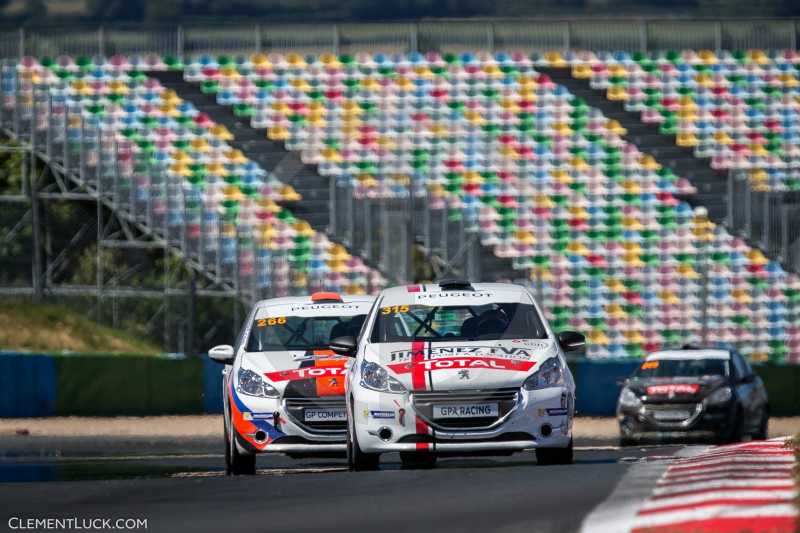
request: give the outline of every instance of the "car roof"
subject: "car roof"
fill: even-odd
[[[645,360],[664,360],[668,359],[679,360],[704,359],[714,359],[729,360],[731,356],[730,351],[717,349],[681,349],[677,350],[667,350],[651,353]]]
[[[312,299],[312,295],[281,297],[261,300],[255,303],[254,307],[259,308],[276,305],[295,304],[331,303],[334,303],[330,300],[316,302]],[[342,303],[372,303],[376,297],[372,295],[355,295],[339,294]]]
[[[426,292],[446,292],[450,290],[457,292],[460,290],[468,290],[470,289],[444,288],[438,283],[429,283],[427,284],[417,284],[396,286],[382,290],[381,296],[389,297],[405,295],[409,293]],[[510,283],[470,283],[472,290],[479,292],[502,292],[507,294],[527,294],[527,289],[523,286]]]

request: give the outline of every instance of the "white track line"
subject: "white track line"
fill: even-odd
[[[659,456],[659,458],[642,458],[639,462],[632,464],[610,495],[588,515],[584,518],[581,528],[581,533],[618,533],[630,531],[636,520],[637,514],[659,480],[676,457],[690,457],[708,449],[705,447],[681,448],[674,456]]]
[[[756,517],[773,517],[796,516],[797,511],[794,502],[798,495],[792,475],[795,461],[793,451],[787,447],[784,438],[763,442],[751,442],[728,446],[689,447],[679,450],[673,457],[644,458],[631,466],[612,493],[585,518],[580,533],[618,533],[687,522],[720,518],[746,519]]]
[[[722,489],[708,489],[706,492],[689,495],[684,495],[660,498],[656,499],[650,499],[642,506],[642,510],[653,510],[661,508],[682,505],[697,504],[715,500],[764,500],[783,499],[790,501],[796,495],[793,487],[786,488],[779,490],[768,490],[755,487],[750,490],[734,491]]]
[[[777,487],[790,489],[794,487],[794,480],[774,479],[750,479],[744,480],[719,479],[715,480],[687,483],[671,486],[657,486],[653,492],[653,497],[659,497],[679,493],[688,493],[693,491],[710,490],[719,490],[758,487]]]

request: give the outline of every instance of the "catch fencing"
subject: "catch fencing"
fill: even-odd
[[[182,26],[126,25],[34,27],[0,31],[0,56],[7,58],[30,56],[141,54],[174,55],[180,57],[198,54],[246,54],[258,51],[292,51],[301,53],[408,52],[456,52],[482,50],[497,51],[604,50],[650,51],[692,49],[728,50],[741,49],[796,49],[800,24],[798,19],[786,18],[728,19],[631,18],[537,18],[533,19],[450,19],[403,22],[326,24],[318,23],[187,24]]]
[[[800,191],[759,190],[753,187],[745,171],[731,170],[728,176],[727,200],[728,212],[726,224],[735,233],[744,237],[770,255],[777,258],[788,271],[800,272]]]

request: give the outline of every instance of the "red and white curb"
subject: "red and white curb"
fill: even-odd
[[[800,529],[797,506],[798,490],[794,480],[795,454],[784,438],[724,446],[686,448],[668,458],[656,457],[634,464],[608,499],[588,515],[582,526],[582,532],[678,533],[729,533],[746,531],[750,533],[794,533]]]

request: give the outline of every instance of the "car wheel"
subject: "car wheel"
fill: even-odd
[[[572,464],[574,459],[573,452],[573,442],[571,438],[568,446],[563,448],[537,448],[536,453],[537,463],[540,465],[561,465]]]
[[[726,434],[720,439],[723,444],[739,443],[743,440],[744,428],[744,422],[742,410],[741,408],[737,408],[733,418],[731,426]]]
[[[769,415],[766,409],[763,412],[759,427],[757,431],[753,436],[754,439],[761,440],[766,440],[768,437]]]
[[[256,472],[256,458],[255,454],[244,454],[238,451],[234,441],[233,430],[226,432],[226,473],[229,475],[254,475]]]
[[[373,471],[378,469],[380,454],[374,453],[366,453],[361,451],[354,428],[352,427],[353,413],[351,409],[351,415],[347,433],[346,446],[348,466],[350,471]]]
[[[428,452],[401,452],[400,457],[403,469],[431,469],[436,467],[437,457],[435,454]]]
[[[232,475],[231,454],[231,447],[230,443],[229,432],[226,424],[223,422],[224,437],[225,449],[225,471],[227,475]]]

